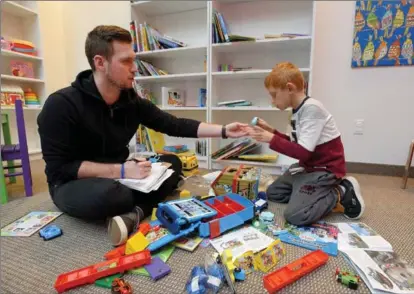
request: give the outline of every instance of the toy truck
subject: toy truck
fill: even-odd
[[[268,291],[269,294],[276,293],[277,291],[294,282],[325,264],[328,262],[329,256],[324,252],[320,250],[316,250],[293,262],[275,271],[264,276],[263,279],[264,288]]]

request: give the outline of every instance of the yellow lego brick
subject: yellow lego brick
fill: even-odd
[[[188,198],[192,196],[191,195],[190,191],[186,190],[182,190],[180,193],[180,199],[184,198]]]
[[[152,212],[151,221],[157,220],[156,214],[157,208],[153,208]]]
[[[232,282],[235,282],[234,271],[236,267],[233,262],[232,253],[230,249],[227,249],[223,251],[222,256],[222,260],[223,264],[227,267]]]
[[[139,232],[133,236],[127,241],[126,246],[125,254],[127,255],[144,250],[149,244],[149,242],[145,236],[140,232]]]

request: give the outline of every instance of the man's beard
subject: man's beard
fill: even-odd
[[[107,73],[106,76],[107,79],[110,84],[115,87],[121,90],[127,90],[131,88],[132,88],[132,82],[129,86],[127,85],[123,85],[119,83],[114,79],[112,78],[110,74]]]

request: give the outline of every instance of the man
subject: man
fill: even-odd
[[[134,230],[142,219],[150,214],[152,209],[176,188],[181,175],[181,163],[176,156],[164,156],[161,161],[170,162],[175,172],[158,190],[145,194],[128,188],[114,180],[120,178],[143,179],[151,173],[151,163],[145,160],[127,161],[129,153],[127,145],[141,124],[159,132],[178,137],[240,137],[246,135],[246,124],[232,123],[225,126],[205,123],[190,119],[178,118],[161,110],[150,102],[137,96],[133,89],[133,82],[137,69],[130,33],[125,29],[115,26],[98,26],[89,33],[86,40],[85,51],[91,69],[79,73],[75,81],[68,87],[51,94],[45,103],[37,121],[43,155],[46,165],[45,171],[51,196],[57,207],[69,215],[85,219],[109,219],[108,229],[110,238],[114,245],[119,245],[125,242],[129,234]]]

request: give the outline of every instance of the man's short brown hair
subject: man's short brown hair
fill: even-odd
[[[117,26],[102,25],[96,27],[90,32],[88,33],[87,38],[85,44],[85,50],[86,56],[91,67],[94,72],[95,68],[93,57],[97,55],[104,56],[108,61],[112,57],[113,51],[112,42],[115,41],[128,43],[132,43],[132,38],[128,30],[122,28]]]

